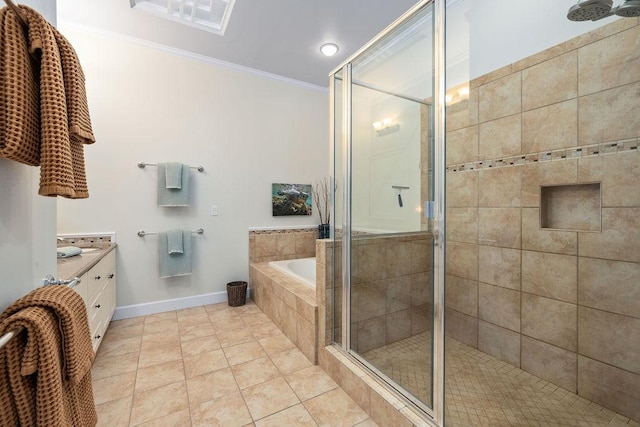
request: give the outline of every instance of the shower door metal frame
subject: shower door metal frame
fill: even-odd
[[[336,73],[342,71],[342,162],[343,172],[342,253],[342,281],[343,285],[342,304],[342,342],[339,347],[348,355],[361,362],[379,376],[381,372],[350,352],[351,344],[351,242],[352,148],[351,122],[352,118],[352,62],[378,41],[390,33],[425,6],[433,4],[434,41],[433,46],[434,89],[433,98],[433,142],[434,146],[433,179],[434,200],[433,235],[433,322],[432,409],[416,402],[417,398],[411,399],[409,392],[400,396],[428,415],[439,427],[444,425],[445,404],[444,399],[444,350],[445,342],[444,327],[445,243],[445,93],[445,0],[422,0],[414,6],[330,73],[330,113],[333,162],[332,176],[336,179],[335,151],[335,83]]]
[[[433,272],[434,279],[433,300],[434,319],[433,330],[433,416],[438,425],[443,426],[445,415],[445,391],[444,387],[445,365],[445,277],[446,245],[445,232],[446,180],[446,147],[445,143],[446,133],[446,54],[445,28],[446,22],[446,0],[434,0],[434,50],[433,54],[434,78],[434,93],[433,114],[434,136],[433,188],[434,208],[434,233]]]
[[[348,352],[351,346],[351,248],[352,242],[351,235],[352,225],[351,221],[352,207],[351,199],[352,189],[352,134],[351,130],[352,126],[352,64],[350,60],[342,67],[343,77],[343,92],[342,103],[343,115],[342,122],[343,156],[343,180],[344,184],[343,193],[342,238],[342,268],[343,290],[342,302],[343,306],[342,311],[342,347]]]

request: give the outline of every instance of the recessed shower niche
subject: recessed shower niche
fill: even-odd
[[[575,184],[548,186],[542,186],[540,194],[540,228],[545,229],[600,232],[601,228],[601,183],[580,183]]]

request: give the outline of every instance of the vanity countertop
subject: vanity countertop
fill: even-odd
[[[95,265],[110,252],[116,248],[117,244],[113,243],[107,246],[86,252],[69,258],[57,259],[57,277],[60,279],[71,279],[75,277],[79,277]]]

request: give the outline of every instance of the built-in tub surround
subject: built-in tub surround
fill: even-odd
[[[306,356],[313,364],[317,363],[318,328],[318,310],[316,294],[318,290],[311,287],[297,279],[269,265],[270,261],[288,260],[315,257],[317,229],[303,228],[299,229],[249,231],[249,284],[251,298],[256,304]]]
[[[317,313],[316,290],[308,286],[297,279],[270,266],[268,262],[250,263],[250,274],[251,298],[256,304],[306,356],[313,364],[317,363]]]
[[[301,258],[315,257],[315,241],[318,236],[317,228],[297,228],[293,229],[249,230],[249,262],[260,262]]]
[[[316,285],[316,261],[315,256],[311,258],[306,258],[287,260],[269,262],[269,266],[294,277],[302,282],[311,288],[315,289]]]
[[[640,29],[637,19],[620,20],[471,81],[469,99],[450,106],[447,112],[447,232],[446,333],[451,337],[640,422],[640,185],[640,154],[638,150],[640,131],[640,76],[638,72]],[[549,217],[549,202],[556,211]]]

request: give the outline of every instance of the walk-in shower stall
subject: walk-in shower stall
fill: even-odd
[[[635,2],[599,2],[598,17],[575,11],[594,2],[546,0],[530,2],[451,0],[421,2],[330,74],[330,89],[334,198],[332,310],[334,344],[429,422],[438,425],[602,425],[640,422],[640,155],[640,19],[629,12]]]
[[[444,194],[444,152],[436,150],[435,140],[444,141],[442,122],[444,102],[443,72],[434,72],[435,68],[443,65],[442,35],[438,38],[435,30],[443,25],[433,2],[421,2],[395,25],[365,47],[330,76],[333,124],[336,191],[334,201],[336,222],[335,239],[342,243],[341,250],[333,251],[336,276],[334,339],[348,352],[399,391],[418,407],[433,415],[442,395],[433,384],[442,384],[443,315],[434,316],[434,298],[438,298],[434,282],[444,280],[435,273],[439,252],[442,261],[444,253],[436,237],[439,211],[441,224],[443,217],[443,199],[435,196]]]

